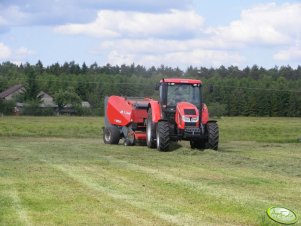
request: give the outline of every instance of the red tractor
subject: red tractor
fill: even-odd
[[[109,144],[118,144],[120,139],[124,138],[124,145],[132,145],[140,141],[146,141],[148,148],[156,148],[161,151],[167,151],[171,141],[189,140],[191,148],[203,149],[207,148],[217,150],[219,139],[219,131],[216,121],[210,120],[207,107],[202,101],[201,88],[202,84],[200,80],[173,78],[161,79],[158,87],[160,95],[159,100],[147,98],[128,98],[117,96],[105,97],[105,124],[103,136],[104,143]]]

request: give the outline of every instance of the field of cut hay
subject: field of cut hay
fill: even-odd
[[[284,206],[293,210],[301,217],[301,118],[245,118],[241,117],[223,118],[219,120],[221,138],[219,151],[206,150],[202,151],[191,150],[187,141],[172,145],[172,152],[159,152],[143,146],[126,147],[122,145],[104,145],[102,139],[103,118],[83,117],[1,117],[0,122],[0,225],[232,225],[278,225],[267,218],[265,212],[270,206]]]

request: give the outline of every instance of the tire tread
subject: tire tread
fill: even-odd
[[[208,139],[207,146],[209,149],[218,150],[219,136],[219,129],[217,123],[213,122],[209,122],[207,125]]]
[[[150,108],[148,111],[148,122],[151,121],[151,137],[150,141],[147,141],[147,144],[148,148],[156,148],[156,144],[155,137],[156,136],[155,131],[155,126],[153,122],[152,121],[152,112]]]
[[[157,131],[159,138],[160,136],[160,141],[157,145],[158,150],[161,151],[167,151],[169,147],[170,141],[169,129],[169,125],[167,121],[160,121],[159,123],[158,121]]]

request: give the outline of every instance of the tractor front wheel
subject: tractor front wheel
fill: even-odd
[[[157,149],[160,151],[167,151],[169,147],[170,140],[169,131],[169,126],[168,122],[164,121],[159,121],[157,125],[157,132],[156,130],[157,137],[156,135]]]
[[[108,127],[105,127],[103,133],[103,140],[105,144],[118,144],[120,139],[120,129],[119,131],[118,127],[112,126]]]
[[[195,140],[191,140],[190,143],[191,149],[198,149],[202,150],[206,148],[206,143],[203,141]]]
[[[147,124],[146,131],[146,138],[147,146],[150,148],[154,148],[156,147],[156,143],[155,139],[156,135],[155,130],[155,125],[152,120],[152,113],[151,109],[149,109],[148,114]]]
[[[213,122],[208,122],[207,125],[207,133],[208,135],[207,148],[215,150],[218,150],[219,136],[219,129],[217,123]]]

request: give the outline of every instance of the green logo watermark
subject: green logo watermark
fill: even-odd
[[[283,207],[271,207],[267,209],[267,215],[274,221],[278,223],[284,224],[287,225],[293,224],[297,222],[298,221],[298,217],[297,216],[293,211]]]

